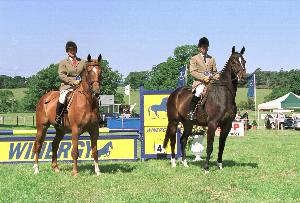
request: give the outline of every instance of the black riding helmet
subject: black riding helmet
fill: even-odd
[[[210,46],[209,45],[209,41],[206,37],[202,37],[199,41],[198,43],[198,47],[200,47],[204,45]]]
[[[66,44],[65,49],[66,47],[66,52],[67,52],[69,48],[75,48],[77,51],[77,46],[75,42],[71,41],[68,41]]]

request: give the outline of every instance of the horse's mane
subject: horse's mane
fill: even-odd
[[[226,77],[225,79],[226,75],[226,71],[230,68],[230,65],[232,61],[232,55],[231,55],[225,64],[223,68],[219,73],[220,73],[220,80],[226,80]]]

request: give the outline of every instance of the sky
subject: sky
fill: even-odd
[[[35,74],[40,70],[58,62],[66,57],[65,44],[68,40],[76,41],[78,48],[78,57],[85,58],[90,53],[94,59],[101,53],[104,59],[108,60],[112,70],[118,71],[125,77],[131,72],[148,70],[170,57],[177,46],[189,44],[197,44],[201,37],[206,36],[210,42],[209,54],[215,56],[218,70],[222,69],[230,55],[232,46],[239,50],[245,45],[246,50],[244,56],[247,62],[246,67],[249,74],[257,68],[267,71],[273,71],[297,69],[300,67],[300,1],[262,1],[229,1],[151,0],[142,0],[72,1],[62,0],[58,1],[22,0],[0,0],[0,75],[19,76],[28,77]]]

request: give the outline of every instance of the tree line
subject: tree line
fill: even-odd
[[[4,89],[19,88],[24,88],[28,86],[28,82],[27,84],[28,78],[19,76],[17,76],[13,77],[4,75],[0,75],[0,89]]]
[[[164,61],[156,65],[154,65],[150,71],[141,71],[131,72],[123,79],[122,75],[117,71],[113,71],[107,60],[102,60],[102,69],[101,94],[110,94],[115,95],[115,101],[119,103],[123,103],[123,94],[117,93],[117,86],[130,84],[132,89],[137,89],[141,86],[149,90],[158,90],[175,89],[178,84],[179,69],[189,63],[190,58],[198,53],[198,49],[196,45],[182,45],[175,48],[172,56],[170,56]],[[51,64],[50,66],[41,70],[36,74],[28,78],[19,76],[13,77],[6,76],[4,75],[0,76],[0,89],[7,88],[14,88],[27,87],[26,96],[21,102],[16,102],[13,98],[13,94],[7,90],[0,90],[0,112],[7,112],[12,110],[11,106],[14,105],[14,109],[21,111],[34,111],[37,102],[42,95],[47,92],[53,90],[58,90],[60,85],[60,81],[58,77],[58,64]],[[290,92],[300,95],[300,70],[296,69],[288,71],[281,70],[279,71],[264,71],[260,69],[255,70],[256,78],[256,82],[257,88],[265,88],[272,89],[272,93],[265,97],[265,101],[271,100]],[[249,100],[240,105],[243,108],[253,108],[253,101]],[[193,80],[187,70],[187,86],[190,86]],[[247,83],[239,86],[240,87],[247,87]]]
[[[125,85],[130,84],[132,88],[136,89],[143,85],[147,89],[152,90],[156,90],[175,89],[177,85],[179,73],[179,69],[183,66],[189,63],[190,58],[198,53],[196,45],[182,45],[184,46],[179,46],[174,49],[173,56],[168,57],[164,62],[154,65],[150,71],[134,72],[130,72],[124,81]],[[264,71],[259,68],[255,70],[256,80],[256,88],[265,89],[272,89],[272,93],[265,97],[265,101],[269,101],[276,98],[280,97],[289,92],[293,92],[298,95],[300,95],[300,69],[294,69],[289,71],[285,71],[282,69],[279,71]],[[187,85],[190,86],[193,81],[189,73],[188,78]],[[239,84],[239,87],[247,87],[248,83],[244,84]],[[252,101],[246,101],[250,106],[254,106]],[[248,72],[249,76],[254,73],[249,73]]]

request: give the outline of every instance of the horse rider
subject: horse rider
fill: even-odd
[[[82,60],[76,56],[77,52],[77,47],[76,43],[72,41],[68,41],[65,47],[67,55],[67,58],[59,62],[58,75],[61,81],[59,100],[58,101],[56,111],[56,116],[55,121],[56,125],[61,126],[62,124],[62,112],[65,106],[66,101],[66,97],[68,93],[76,89],[78,85],[79,85],[81,81],[81,77],[80,76],[83,71],[86,67],[86,61]]]
[[[196,56],[191,57],[189,66],[190,72],[194,79],[193,86],[192,84],[193,89],[196,88],[195,94],[193,96],[190,104],[189,109],[188,119],[193,120],[194,118],[194,111],[197,104],[201,97],[202,100],[203,98],[203,94],[202,94],[205,87],[209,83],[211,79],[219,79],[220,76],[217,72],[215,58],[207,54],[209,45],[209,41],[206,37],[202,37],[199,41],[198,44],[198,48],[199,52]],[[203,108],[203,106],[200,107]]]

